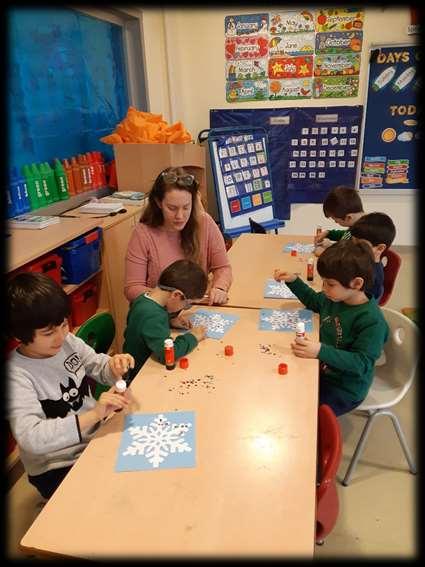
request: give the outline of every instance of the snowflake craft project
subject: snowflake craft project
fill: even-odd
[[[195,449],[194,412],[170,412],[163,414],[134,414],[126,416],[124,429],[119,450],[116,468],[117,472],[124,471],[149,470],[163,468],[183,468],[195,466]]]
[[[272,298],[297,299],[297,298],[288,287],[285,282],[278,282],[273,279],[266,280],[266,284],[264,292],[264,298]]]
[[[289,243],[284,246],[283,251],[286,252],[292,252],[290,251],[295,250],[300,254],[309,254],[313,253],[314,249],[314,244],[303,244],[298,242],[296,243]]]
[[[301,321],[305,323],[305,328],[306,332],[310,332],[313,330],[312,321],[312,311],[307,309],[289,310],[260,309],[259,330],[288,331],[295,332],[297,322]]]
[[[190,318],[192,325],[195,326],[204,325],[207,329],[206,336],[210,338],[221,339],[225,334],[235,323],[239,318],[238,316],[230,315],[224,315],[221,313],[204,310],[197,310]]]

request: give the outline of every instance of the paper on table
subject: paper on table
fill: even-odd
[[[83,213],[90,213],[88,214],[97,213],[106,213],[117,212],[124,208],[123,203],[119,202],[113,203],[90,202],[80,208],[79,208],[78,212]]]

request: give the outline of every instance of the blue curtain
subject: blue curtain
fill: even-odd
[[[67,158],[76,154],[95,150],[102,151],[110,160],[113,156],[112,147],[99,142],[99,138],[111,132],[126,114],[129,104],[122,33],[120,26],[68,9],[15,9],[8,10],[9,47],[8,52],[7,87],[9,164],[20,168],[23,164]]]

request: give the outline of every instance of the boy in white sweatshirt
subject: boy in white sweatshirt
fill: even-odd
[[[95,433],[101,421],[112,412],[128,406],[128,400],[114,389],[114,383],[134,365],[134,358],[128,354],[118,354],[111,357],[106,354],[98,354],[82,340],[70,333],[67,320],[70,310],[68,297],[61,287],[49,277],[35,273],[21,273],[9,281],[7,287],[7,304],[9,308],[9,334],[20,341],[20,345],[12,352],[8,362],[7,415],[13,435],[19,445],[20,457],[31,483],[35,486],[44,498],[50,498]],[[90,377],[102,384],[112,385],[109,391],[102,393],[98,401],[94,400]]]

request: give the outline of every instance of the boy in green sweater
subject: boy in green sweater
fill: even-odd
[[[191,300],[199,300],[203,298],[207,288],[207,276],[199,265],[189,260],[178,260],[169,265],[160,275],[157,286],[151,291],[141,295],[131,303],[127,319],[127,325],[124,335],[124,340],[123,352],[132,354],[135,360],[135,366],[129,373],[129,381],[133,379],[150,355],[154,353],[161,363],[165,365],[164,350],[164,340],[170,337],[170,319],[169,314],[173,314],[173,323],[176,328],[190,329],[190,332],[178,336],[174,342],[175,359],[180,358],[193,350],[201,340],[205,338],[206,330],[204,326],[192,327],[190,321],[179,314],[176,318],[175,313],[191,307]]]
[[[338,224],[343,227],[347,227],[349,230],[323,230],[314,238],[315,250],[315,255],[318,256],[328,247],[332,245],[333,241],[338,241],[344,239],[349,239],[351,235],[349,228],[360,218],[364,215],[363,206],[360,198],[359,193],[356,189],[344,186],[338,186],[330,191],[327,195],[323,203],[323,211],[326,218],[331,218]]]
[[[306,338],[297,338],[292,347],[295,356],[306,358],[318,358],[320,362],[319,395],[319,404],[328,404],[337,416],[351,411],[363,401],[367,394],[373,378],[375,362],[381,354],[384,344],[388,337],[388,326],[378,305],[373,297],[366,295],[364,289],[372,282],[374,259],[369,245],[364,242],[355,242],[351,240],[342,240],[325,250],[318,260],[316,269],[323,280],[323,292],[316,292],[294,274],[276,268],[274,276],[277,281],[285,281],[291,290],[305,306],[320,315],[320,343]]]

